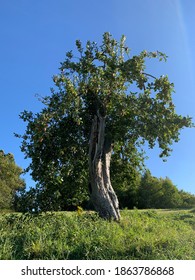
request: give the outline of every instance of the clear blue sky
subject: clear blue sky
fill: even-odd
[[[105,31],[109,31],[118,40],[123,33],[127,36],[127,43],[134,54],[138,53],[143,50],[154,51],[158,50],[166,53],[169,57],[168,63],[157,63],[150,70],[151,74],[158,75],[168,75],[170,79],[175,85],[176,92],[173,99],[176,106],[177,114],[190,115],[195,119],[195,84],[194,80],[195,74],[195,38],[194,34],[195,26],[195,1],[189,0],[84,0],[16,0],[2,0],[0,4],[0,86],[1,97],[0,102],[0,149],[13,153],[17,164],[24,168],[28,165],[28,161],[24,160],[24,156],[20,150],[20,141],[14,137],[13,132],[24,133],[25,125],[18,117],[19,113],[25,109],[35,112],[40,111],[41,105],[35,97],[36,93],[43,95],[50,94],[50,89],[53,85],[52,76],[58,73],[59,62],[64,60],[66,51],[73,49],[76,39],[87,40],[101,41],[102,35]],[[178,188],[195,194],[195,129],[184,129],[181,134],[181,141],[173,146],[173,152],[166,163],[158,158],[158,148],[148,152],[149,159],[146,163],[154,176],[161,177],[168,176]],[[25,177],[27,185],[34,185],[28,174]]]

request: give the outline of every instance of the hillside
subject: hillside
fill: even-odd
[[[0,259],[100,259],[161,259],[174,260],[195,259],[195,209],[190,210],[125,210],[121,211],[122,218],[120,223],[106,221],[101,219],[94,212],[53,212],[37,215],[14,213],[0,213]]]

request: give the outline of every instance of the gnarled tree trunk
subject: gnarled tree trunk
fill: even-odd
[[[91,200],[96,210],[100,216],[106,219],[113,219],[117,221],[120,221],[120,216],[118,199],[112,187],[110,179],[110,165],[112,149],[112,144],[110,140],[105,136],[105,118],[99,115],[95,116],[92,125],[89,147],[89,162],[90,184],[90,190]]]

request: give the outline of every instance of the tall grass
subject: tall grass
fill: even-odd
[[[79,213],[58,212],[41,214],[36,216],[27,214],[12,213],[0,215],[0,259],[94,259],[139,259],[143,260],[148,259],[170,259],[174,260],[195,259],[195,211],[163,211],[149,210],[145,211],[133,210],[125,210],[121,212],[122,218],[120,223],[106,221],[101,219],[94,213],[88,212]]]

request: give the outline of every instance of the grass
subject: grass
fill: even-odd
[[[120,212],[122,217],[120,223],[106,221],[99,218],[95,213],[89,212],[84,212],[80,214],[73,212],[58,212],[35,215],[15,213],[0,213],[0,260],[10,259],[14,260],[29,259],[83,259],[87,260],[98,259],[110,259],[114,260],[125,259],[137,259],[144,260],[148,259],[187,260],[195,260],[195,210],[168,211],[162,210],[124,210]]]

